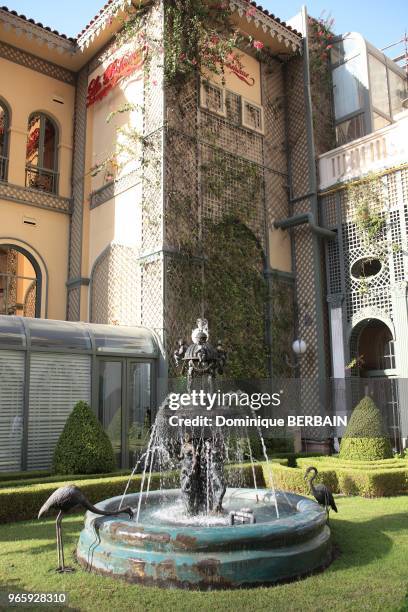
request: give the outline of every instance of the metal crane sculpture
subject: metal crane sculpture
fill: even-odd
[[[61,524],[63,515],[78,506],[85,508],[96,514],[107,516],[115,516],[121,513],[127,513],[131,519],[134,515],[131,507],[126,507],[119,510],[110,512],[101,510],[92,505],[81,490],[74,485],[67,485],[56,490],[52,494],[42,506],[38,514],[38,520],[52,508],[58,510],[58,514],[56,520],[56,532],[58,561],[59,565],[56,571],[60,573],[76,571],[73,568],[65,566]]]
[[[322,484],[314,485],[314,481],[318,474],[318,470],[312,466],[307,468],[304,478],[305,480],[309,479],[309,485],[310,491],[320,505],[324,506],[327,514],[327,520],[329,517],[329,510],[330,506],[337,514],[338,511],[332,493],[328,487]],[[310,472],[314,472],[314,474],[309,478]]]

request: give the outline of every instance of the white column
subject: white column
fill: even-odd
[[[403,446],[408,447],[408,346],[408,321],[407,288],[407,282],[392,286],[392,307],[395,332],[395,352],[396,368],[398,376],[398,390],[401,425],[401,435],[403,439]]]
[[[345,416],[347,413],[346,388],[345,351],[343,321],[343,307],[342,309],[343,297],[342,293],[337,295],[328,296],[330,325],[331,345],[332,377],[332,392],[334,407],[334,414],[337,416]],[[340,438],[344,432],[345,427],[338,427],[335,434]]]

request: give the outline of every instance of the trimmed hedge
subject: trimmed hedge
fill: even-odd
[[[0,481],[0,489],[5,488],[10,488],[27,486],[36,484],[57,483],[61,482],[62,478],[66,482],[74,480],[77,481],[103,478],[108,477],[127,476],[129,477],[130,473],[129,469],[125,470],[118,470],[118,471],[101,474],[70,474],[64,475],[60,474],[48,475],[42,478],[37,476],[32,478],[29,477],[29,473],[26,472],[26,479],[21,478],[14,480],[4,481]]]
[[[116,465],[114,453],[111,442],[102,425],[86,402],[80,401],[74,407],[66,422],[55,449],[53,460],[53,469],[56,474],[81,474],[88,473],[92,474],[114,472]]]
[[[0,485],[1,487],[3,482],[25,480],[29,480],[39,478],[45,478],[51,476],[51,471],[45,471],[39,470],[30,472],[26,471],[22,472],[23,471],[17,472],[0,472]]]
[[[337,457],[323,457],[310,459],[300,458],[297,461],[297,466],[305,470],[310,465],[316,464],[319,468],[324,467],[332,469],[344,469],[348,470],[353,469],[363,469],[368,471],[372,470],[385,469],[390,470],[404,468],[408,468],[408,462],[404,459],[388,459],[372,461],[350,460],[343,460]]]
[[[384,431],[381,414],[378,408],[370,396],[366,396],[356,406],[352,414],[341,442],[339,456],[342,459],[346,459],[353,460],[358,459],[371,461],[372,460],[392,458],[392,451],[390,442],[388,437]]]
[[[39,510],[43,504],[56,489],[70,483],[73,479],[65,480],[61,476],[59,481],[9,488],[0,488],[0,523],[4,523],[22,520],[27,520],[36,518]],[[79,481],[78,485],[92,503],[115,496],[122,495],[130,475],[128,474],[119,476],[93,477]],[[231,465],[226,468],[226,479],[229,486],[253,487],[253,469],[249,463],[241,466]],[[166,488],[179,487],[179,477],[177,472],[166,473]],[[258,486],[265,486],[262,463],[257,463],[254,467]],[[133,477],[129,491],[133,493],[139,491],[142,476],[138,474]],[[156,473],[151,476],[150,488],[154,490],[159,488],[162,477]]]
[[[299,468],[286,468],[282,466],[274,466],[273,474],[276,487],[300,493],[308,493],[308,487],[304,480],[305,469],[309,466],[315,464],[319,472],[316,481],[324,484],[330,488],[333,493],[342,493],[348,495],[359,495],[365,497],[375,497],[403,495],[408,493],[408,463],[404,460],[383,460],[372,467],[371,462],[348,462],[328,457],[322,457],[319,459],[315,458],[311,461],[307,459],[298,459]],[[265,477],[268,487],[271,480]]]
[[[317,481],[326,485],[335,493],[373,497],[400,495],[408,494],[408,462],[400,459],[400,467],[377,467],[377,469],[367,470],[361,464],[347,467],[336,459],[327,457],[316,458],[312,460],[302,459],[306,466],[316,463],[319,470]],[[61,476],[59,481],[0,488],[0,523],[32,519],[36,518],[39,509],[55,489],[75,480],[92,503],[122,494],[129,478],[129,473],[122,475],[109,475],[102,477],[93,475],[87,478],[65,479]],[[308,484],[304,480],[305,467],[291,468],[287,466],[287,459],[275,459],[271,462],[256,463],[254,467],[257,486],[272,488],[271,470],[273,470],[273,481],[277,489],[292,491],[304,495],[309,494]],[[253,467],[249,464],[242,465],[230,465],[226,467],[226,478],[228,486],[253,487]],[[179,487],[178,472],[166,473],[166,487]],[[142,475],[138,474],[133,477],[130,492],[138,492]],[[158,489],[160,482],[160,474],[152,474],[151,489]],[[381,462],[389,466],[391,461]],[[325,466],[324,460],[329,461]]]
[[[271,466],[263,464],[264,477],[266,486],[272,488],[272,476],[276,488],[305,495],[310,493],[308,484],[304,479],[304,470],[296,468],[290,468],[280,465],[272,465],[273,472],[271,477]],[[339,486],[336,471],[332,469],[321,468],[315,481],[324,484],[330,488],[333,493],[339,493]]]

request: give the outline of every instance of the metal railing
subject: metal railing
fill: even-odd
[[[3,156],[0,156],[0,181],[5,181],[7,180],[8,168],[8,158]]]
[[[26,187],[52,193],[57,193],[58,181],[58,172],[47,169],[40,168],[36,166],[26,166],[26,177],[25,181]]]

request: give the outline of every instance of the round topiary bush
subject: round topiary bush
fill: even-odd
[[[109,473],[116,469],[115,459],[112,445],[101,424],[85,401],[80,401],[75,406],[66,422],[54,452],[53,463],[53,469],[56,474],[63,474]]]
[[[380,411],[374,402],[370,397],[366,396],[358,403],[353,412],[340,445],[339,458],[349,460],[366,460],[371,461],[375,460],[392,458],[392,451],[390,441],[384,430]]]

